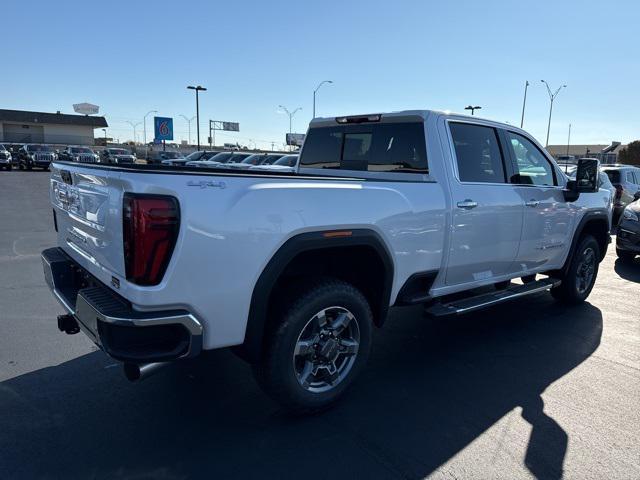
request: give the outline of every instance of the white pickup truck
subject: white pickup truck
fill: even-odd
[[[609,242],[609,193],[597,189],[597,160],[581,160],[575,181],[569,179],[533,138],[519,128],[482,119],[431,111],[407,111],[395,113],[315,119],[310,125],[295,173],[139,165],[84,165],[56,161],[52,166],[50,193],[59,246],[42,252],[46,281],[68,313],[57,318],[60,330],[71,334],[83,331],[110,356],[123,362],[127,378],[140,379],[174,360],[196,356],[204,350],[232,347],[253,365],[257,378],[266,391],[292,411],[320,410],[335,401],[361,371],[370,352],[372,328],[383,326],[390,306],[422,303],[428,315],[452,316],[546,290],[561,302],[582,303],[590,293]]]

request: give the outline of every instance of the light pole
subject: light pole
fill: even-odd
[[[146,133],[146,117],[152,113],[157,113],[157,111],[155,110],[151,110],[144,115],[143,120],[143,138],[145,149],[145,159],[148,155],[148,151]]]
[[[192,120],[196,118],[195,116],[189,118],[184,115],[181,114],[180,116],[188,123],[188,142],[190,146],[191,144],[191,134],[190,125]]]
[[[525,86],[524,96],[523,103],[522,111],[520,128],[523,128],[523,124],[525,111],[526,102],[528,85],[529,86],[530,85],[528,81],[526,81]]]
[[[197,86],[189,86],[186,88],[193,90],[195,90],[196,102],[196,111],[197,133],[197,149],[199,152],[200,148],[200,144],[199,115],[199,91],[206,91],[207,89],[206,88],[199,85]]]
[[[106,128],[102,128],[103,133],[104,131],[105,147],[107,146],[107,130]]]
[[[297,108],[291,112],[284,106],[283,105],[279,105],[279,109],[280,107],[289,117],[289,136],[291,136],[292,130],[292,119],[296,112],[303,109],[300,107]]]
[[[128,124],[132,126],[134,134],[134,139],[133,137],[134,144],[134,146],[137,141],[137,139],[136,128],[143,122],[132,123],[134,122],[128,121],[127,122]]]
[[[471,114],[473,117],[475,110],[478,110],[482,108],[481,106],[474,106],[470,105],[466,107],[465,106],[465,110],[471,110]]]
[[[327,84],[331,84],[334,82],[330,80],[324,80],[317,86],[313,93],[313,115],[312,119],[316,117],[316,92],[320,89],[322,85]]]
[[[549,143],[550,126],[554,101],[557,96],[562,88],[566,88],[568,85],[563,85],[559,87],[556,91],[552,93],[551,89],[548,84],[545,80],[541,80],[542,83],[544,83],[547,89],[550,100],[550,110],[549,114],[548,127],[546,139],[546,143],[545,147],[548,147]]]

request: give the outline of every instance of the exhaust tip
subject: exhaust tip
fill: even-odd
[[[129,381],[134,382],[141,380],[141,375],[140,366],[136,364],[130,363],[125,363],[123,367],[125,376]]]
[[[151,376],[170,364],[172,362],[156,362],[152,363],[141,364],[129,363],[124,363],[123,367],[125,376],[129,381],[134,382],[140,381]]]

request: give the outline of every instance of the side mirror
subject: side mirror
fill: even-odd
[[[576,201],[581,193],[593,193],[599,190],[598,182],[599,166],[599,162],[597,159],[585,158],[578,160],[578,164],[576,172],[576,180],[572,180],[568,181],[564,194],[565,201],[571,202]]]
[[[634,201],[640,200],[640,190],[638,191],[634,194]]]
[[[579,159],[576,174],[576,187],[578,192],[593,193],[598,191],[598,183],[599,161],[596,159],[588,159]]]

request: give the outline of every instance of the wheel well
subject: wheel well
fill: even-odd
[[[598,243],[600,251],[600,261],[602,261],[605,257],[609,241],[609,231],[608,220],[599,218],[588,221],[584,226],[580,233],[580,238],[587,234],[592,235]]]
[[[324,235],[328,232],[312,232],[299,235],[288,240],[271,259],[259,277],[253,291],[244,342],[237,350],[241,356],[251,362],[260,361],[265,341],[267,326],[279,321],[281,308],[288,296],[294,295],[310,281],[329,276],[337,278],[352,284],[361,291],[370,304],[375,324],[380,327],[384,322],[389,306],[393,276],[393,264],[387,248],[377,233],[366,229],[354,229],[344,236]]]
[[[374,323],[379,326],[385,321],[382,317],[388,306],[388,294],[385,300],[385,266],[379,255],[371,246],[362,246],[345,246],[306,251],[299,253],[289,262],[276,282],[271,293],[269,305],[278,304],[278,298],[285,296],[299,285],[304,285],[307,281],[321,277],[333,277],[352,284],[362,292],[370,305],[374,316]]]

